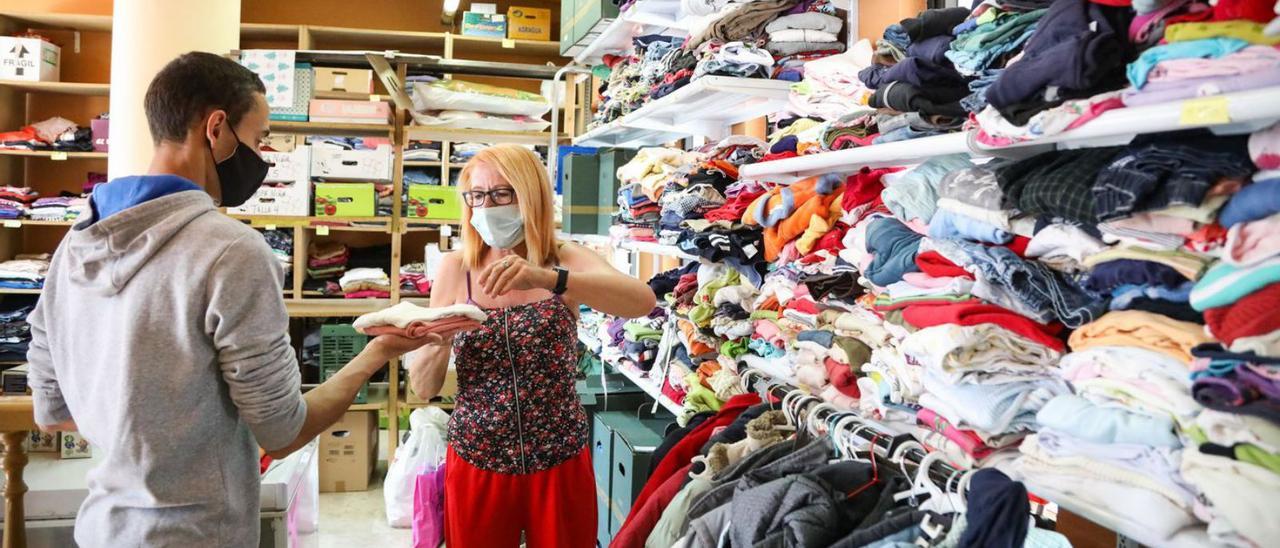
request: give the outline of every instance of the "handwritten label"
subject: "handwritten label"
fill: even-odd
[[[50,154],[50,159],[56,161],[63,161],[68,159],[68,154],[63,151],[55,151]]]
[[[369,101],[372,102],[379,102],[382,100],[380,95],[372,94],[369,97]]]
[[[276,230],[276,228],[277,228],[275,224],[267,224],[264,226],[265,230],[272,231]]]
[[[452,225],[448,224],[443,224],[440,229],[441,237],[444,238],[450,238],[453,234],[453,230]]]
[[[3,225],[6,228],[19,228],[22,226],[22,222],[19,220],[4,220]]]
[[[513,49],[516,45],[515,40],[511,39],[502,39],[502,47],[508,49]]]
[[[322,225],[316,227],[316,231],[317,235],[321,236],[325,236],[329,235],[330,231],[328,226]]]
[[[1179,121],[1180,125],[1208,125],[1225,124],[1230,122],[1228,98],[1221,96],[1214,96],[1187,100],[1183,102]]]

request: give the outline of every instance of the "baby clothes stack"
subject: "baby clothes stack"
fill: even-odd
[[[843,22],[839,17],[817,12],[805,12],[780,17],[767,25],[765,29],[769,36],[769,41],[766,47],[768,51],[779,57],[818,52],[825,52],[829,55],[844,52],[845,44],[839,40],[838,36],[843,26]]]
[[[424,308],[405,301],[394,306],[375,312],[363,315],[355,320],[353,327],[362,334],[373,336],[389,334],[412,338],[421,338],[433,333],[441,333],[469,331],[479,328],[488,317],[477,305],[461,304],[438,308]]]
[[[425,264],[420,262],[402,265],[400,271],[400,283],[402,295],[429,295],[431,284],[426,275],[425,270]]]

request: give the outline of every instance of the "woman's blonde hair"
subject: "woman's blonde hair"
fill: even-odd
[[[515,190],[524,224],[524,243],[527,249],[527,261],[536,266],[542,267],[558,263],[553,204],[553,190],[548,172],[534,152],[520,145],[504,144],[489,147],[482,150],[466,163],[459,176],[459,189],[464,192],[471,190],[471,175],[476,165],[485,164],[502,176]],[[463,236],[463,265],[466,270],[476,270],[488,246],[470,223],[472,210],[469,205],[463,208],[461,223]]]

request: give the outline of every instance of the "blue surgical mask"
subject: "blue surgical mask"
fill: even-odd
[[[511,249],[524,241],[524,223],[517,203],[509,205],[478,208],[473,208],[470,223],[489,246],[499,249]]]

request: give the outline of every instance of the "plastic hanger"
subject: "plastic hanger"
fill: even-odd
[[[912,440],[903,443],[898,447],[890,457],[890,461],[897,463],[904,478],[909,478],[913,477],[907,472],[905,455],[907,451],[912,448],[918,448],[923,452],[924,448],[919,442]],[[907,489],[894,495],[894,502],[910,497],[912,507],[919,506],[919,502],[916,497],[920,493],[913,482]]]
[[[874,485],[879,481],[878,474],[878,464],[872,453],[868,458],[872,468],[872,477],[867,483],[848,492],[846,499],[851,499],[867,489]],[[877,432],[871,441],[871,452],[881,435]]]
[[[827,410],[833,413],[838,411],[834,406],[829,403],[824,401],[817,404],[810,412],[806,418],[805,425],[808,430],[812,435],[817,436],[825,434],[821,429],[823,423],[817,420],[822,410]]]

